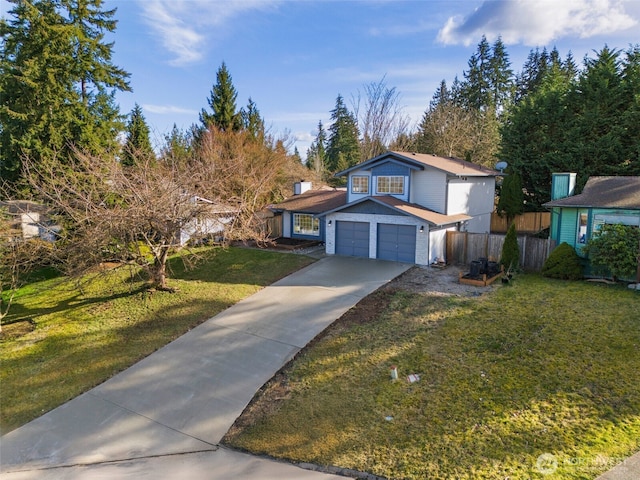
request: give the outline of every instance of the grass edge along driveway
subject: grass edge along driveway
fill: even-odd
[[[640,296],[628,289],[597,284],[548,280],[536,275],[521,275],[512,286],[502,286],[481,298],[446,297],[392,290],[394,282],[365,299],[294,360],[285,371],[264,388],[224,441],[233,447],[278,458],[353,469],[392,479],[496,479],[574,479],[595,478],[640,448]],[[401,379],[391,382],[389,366],[397,364]],[[368,320],[358,315],[359,309],[379,311]],[[420,374],[420,381],[410,384],[405,377],[408,373]]]
[[[5,434],[99,384],[157,350],[207,319],[279,279],[313,262],[311,257],[269,251],[231,247],[203,249],[206,260],[193,269],[185,269],[182,260],[176,257],[171,260],[170,285],[179,289],[177,293],[149,292],[143,279],[130,276],[124,269],[115,274],[83,280],[80,291],[75,283],[61,277],[33,283],[18,291],[8,322],[28,318],[29,322],[16,322],[14,326],[28,324],[33,331],[11,338],[12,325],[3,326],[3,337],[0,343],[0,382],[2,393],[0,416],[0,433]]]

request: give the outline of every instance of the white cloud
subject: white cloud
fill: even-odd
[[[563,37],[573,37],[586,38],[603,34],[609,34],[628,29],[639,23],[625,11],[625,2],[618,0],[545,0],[489,0],[484,2],[473,13],[465,17],[459,16],[450,17],[438,34],[438,41],[447,44],[458,44],[469,45],[477,41],[484,34],[490,42],[500,35],[505,44],[544,45]]]
[[[309,144],[313,142],[317,133],[317,132],[312,133],[310,132],[295,132],[293,135],[295,142],[309,143]]]
[[[147,104],[143,104],[142,107],[145,111],[156,114],[180,114],[193,115],[198,113],[198,111],[175,106],[171,105],[161,105]]]
[[[144,20],[159,38],[164,48],[174,55],[170,63],[174,67],[194,63],[203,58],[207,46],[210,42],[210,37],[213,31],[219,33],[233,19],[244,12],[257,9],[263,10],[271,8],[282,0],[138,0]]]

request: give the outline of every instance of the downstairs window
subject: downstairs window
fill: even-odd
[[[293,216],[293,234],[319,236],[320,234],[319,219],[310,214],[305,214],[295,213]]]

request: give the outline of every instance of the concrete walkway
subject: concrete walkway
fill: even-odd
[[[361,299],[408,269],[410,265],[358,258],[327,257],[260,291],[223,312],[99,386],[1,438],[0,445],[0,479],[153,479],[319,479],[342,478],[301,469],[291,465],[219,448],[221,439],[261,386],[314,337]]]
[[[618,465],[597,478],[596,480],[636,480],[640,479],[640,451],[632,456],[623,460],[618,458]]]

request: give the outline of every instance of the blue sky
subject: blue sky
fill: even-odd
[[[487,1],[455,0],[390,1],[220,0],[105,0],[105,8],[117,7],[118,26],[114,37],[114,63],[131,73],[132,93],[120,93],[117,99],[123,112],[130,112],[136,102],[141,106],[152,132],[152,141],[159,143],[175,122],[180,129],[197,122],[200,110],[205,107],[219,67],[225,61],[238,93],[238,107],[246,105],[249,97],[253,99],[271,131],[277,135],[289,132],[304,159],[319,120],[328,126],[337,95],[341,93],[349,107],[363,86],[385,78],[387,85],[400,91],[400,102],[413,124],[417,124],[442,78],[450,84],[456,75],[461,76],[483,33],[491,43],[501,34],[515,72],[519,72],[531,48],[557,46],[563,58],[571,50],[577,63],[605,45],[622,50],[640,42],[640,0],[509,0]]]

